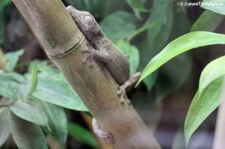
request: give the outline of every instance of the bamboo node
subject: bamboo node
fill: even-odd
[[[49,59],[56,59],[61,58],[71,53],[77,49],[78,49],[78,48],[83,42],[85,38],[84,34],[75,45],[74,43],[74,46],[73,46],[67,50],[58,52],[59,53],[54,53],[54,55],[48,55]]]

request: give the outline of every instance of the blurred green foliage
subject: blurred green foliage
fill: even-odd
[[[2,45],[4,41],[4,11],[5,7],[11,3],[11,0],[1,0],[0,3],[0,45]]]
[[[67,120],[66,115],[61,107],[82,111],[87,111],[86,107],[81,100],[73,90],[58,69],[48,65],[46,62],[38,61],[33,61],[30,65],[29,72],[23,75],[21,75],[15,72],[19,57],[25,52],[21,50],[16,52],[7,53],[4,58],[7,60],[7,66],[0,73],[0,95],[3,97],[0,101],[0,132],[4,134],[0,138],[0,146],[2,146],[11,133],[16,143],[19,148],[47,148],[47,143],[44,134],[45,131],[51,136],[62,146],[64,146],[66,141],[68,128],[67,127]],[[25,132],[22,127],[27,127]],[[10,125],[10,128],[6,127]]]

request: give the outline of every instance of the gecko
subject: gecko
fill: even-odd
[[[109,40],[102,30],[100,26],[95,19],[89,12],[77,10],[72,6],[67,6],[67,10],[70,14],[78,27],[84,35],[86,38],[89,44],[90,44],[89,49],[83,49],[83,52],[91,53],[89,54],[91,55],[84,60],[85,62],[89,57],[93,58],[98,61],[103,63],[115,81],[119,86],[117,93],[117,94],[120,98],[120,102],[123,103],[128,102],[126,103],[130,104],[130,102],[126,94],[137,82],[140,77],[141,73],[139,72],[138,72],[130,77],[130,68],[129,63],[127,59],[123,53],[115,46],[111,40]],[[101,129],[97,124],[96,120],[94,118],[93,120],[93,124],[94,132],[100,137],[108,142],[113,142],[113,138],[111,134],[102,130]]]

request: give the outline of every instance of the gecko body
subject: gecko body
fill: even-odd
[[[121,104],[125,102],[130,103],[130,102],[127,97],[126,92],[128,92],[135,84],[138,80],[140,76],[140,72],[138,72],[132,76],[130,78],[130,68],[129,63],[127,59],[123,53],[108,39],[102,30],[100,26],[96,21],[94,17],[88,12],[84,11],[80,11],[71,6],[68,6],[67,9],[70,14],[74,20],[78,27],[84,35],[88,41],[89,45],[89,49],[86,49],[82,51],[85,52],[90,53],[90,54],[85,61],[89,58],[93,58],[103,63],[115,81],[119,86],[119,89],[117,93],[120,97]],[[113,138],[111,134],[102,130],[101,129],[97,124],[96,120],[94,118],[93,120],[93,125],[94,131],[98,136],[102,138],[108,142],[113,142]]]

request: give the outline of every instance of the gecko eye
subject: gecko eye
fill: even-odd
[[[84,23],[88,25],[90,25],[94,23],[94,18],[90,15],[85,15],[84,18]]]

